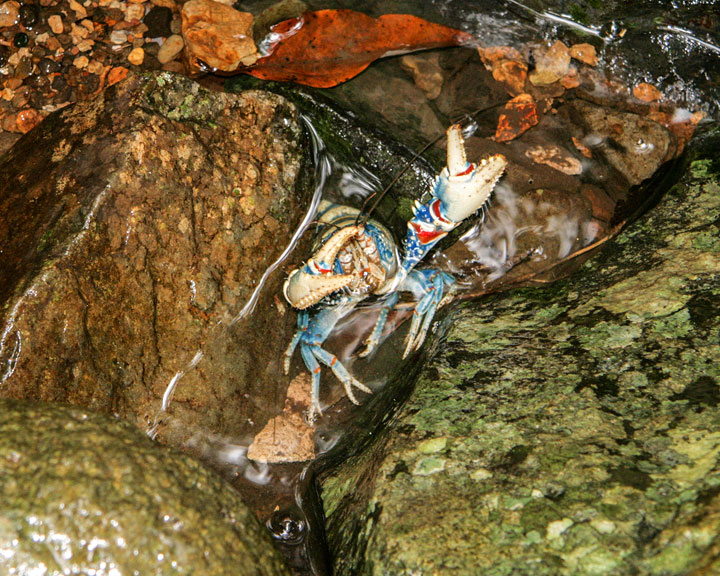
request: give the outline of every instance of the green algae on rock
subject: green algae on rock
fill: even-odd
[[[636,222],[574,276],[544,288],[527,288],[459,306],[446,323],[448,331],[399,416],[366,451],[326,474],[321,487],[328,520],[328,536],[338,575],[434,573],[471,576],[520,574],[549,575],[623,574],[676,575],[720,570],[718,523],[720,504],[720,317],[720,256],[711,238],[719,236],[720,192],[717,165],[708,165],[720,138],[716,132],[682,179],[650,212]]]
[[[265,530],[229,485],[191,458],[156,445],[131,424],[67,407],[3,400],[0,404],[0,485],[0,570],[5,574],[136,574],[145,576],[175,574],[278,576],[287,573]]]

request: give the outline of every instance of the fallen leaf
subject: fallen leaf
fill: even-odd
[[[115,84],[123,80],[127,77],[128,73],[128,69],[122,66],[112,67],[108,74],[107,81],[108,86]]]
[[[581,174],[583,169],[580,161],[574,157],[568,154],[558,146],[536,146],[525,151],[525,155],[537,163],[544,164],[569,175],[576,175]]]
[[[273,34],[278,35],[279,41],[270,47],[270,55],[259,59],[254,66],[238,67],[235,72],[248,74],[265,80],[290,81],[315,87],[326,88],[335,86],[355,76],[367,68],[371,62],[381,57],[440,47],[465,44],[472,41],[472,36],[465,32],[433,23],[411,15],[389,14],[374,18],[352,10],[323,10],[305,13],[299,18],[278,23],[272,28]]]
[[[592,151],[577,138],[573,136],[572,141],[578,151],[584,156],[588,158],[592,158]]]
[[[572,45],[569,50],[570,57],[590,66],[596,66],[598,62],[597,53],[595,48],[593,45],[584,43]]]
[[[651,102],[659,100],[662,98],[662,93],[655,87],[647,83],[641,83],[633,88],[632,93],[634,97],[642,101],[647,102]]]
[[[537,86],[545,86],[553,83],[559,80],[568,73],[571,58],[568,47],[562,41],[556,41],[547,51],[538,53],[535,57],[536,67],[530,75],[530,79],[531,83]]]
[[[527,94],[520,94],[506,103],[504,111],[500,115],[495,136],[495,140],[499,142],[504,142],[512,140],[520,135],[539,122],[536,104],[531,95]]]

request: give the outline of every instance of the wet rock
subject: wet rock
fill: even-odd
[[[166,64],[176,58],[181,53],[184,46],[184,42],[181,35],[170,35],[163,43],[158,52],[157,57],[158,61],[162,64]]]
[[[707,141],[686,175],[653,210],[631,226],[598,257],[569,279],[541,289],[528,289],[464,305],[444,321],[447,332],[410,399],[388,429],[369,448],[324,477],[321,493],[328,519],[328,537],[336,562],[336,574],[379,574],[438,573],[459,575],[492,574],[683,574],[718,571],[717,513],[720,506],[716,480],[720,474],[720,375],[718,360],[720,282],[719,244],[720,183],[715,156],[720,133]]]
[[[182,7],[182,33],[190,62],[195,66],[201,62],[212,69],[224,71],[234,71],[241,65],[248,66],[254,64],[258,57],[253,37],[253,17],[250,13],[238,11],[229,6],[210,0],[191,0]]]
[[[0,486],[3,496],[0,506],[0,547],[0,567],[5,574],[51,573],[194,574],[213,575],[240,574],[269,576],[287,574],[266,532],[233,489],[194,460],[154,444],[131,425],[73,408],[0,400]]]
[[[650,177],[659,167],[664,162],[675,153],[675,148],[668,130],[653,120],[630,112],[616,111],[582,102],[578,102],[576,107],[587,127],[586,137],[590,138],[596,148],[602,151],[610,164],[627,179],[629,183],[635,185]]]
[[[281,293],[282,273],[271,275],[263,287],[253,315],[238,317],[268,266],[277,259],[305,211],[308,187],[305,150],[296,109],[280,96],[259,92],[231,95],[208,92],[183,77],[162,73],[129,78],[105,91],[100,97],[53,114],[0,159],[0,212],[4,220],[0,229],[0,316],[2,321],[0,396],[69,403],[124,417],[144,428],[154,425],[163,440],[179,445],[199,428],[221,434],[250,434],[277,410],[267,390],[278,385],[280,398],[288,382],[281,377],[281,363],[268,363],[266,358],[280,358],[295,324],[273,300]],[[178,371],[188,371],[172,391],[171,404],[157,416],[171,380]],[[193,370],[187,364],[199,353],[205,359]]]

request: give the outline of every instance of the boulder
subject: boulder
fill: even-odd
[[[337,575],[435,573],[448,575],[505,574],[684,574],[717,572],[720,459],[720,354],[719,350],[720,252],[718,225],[720,190],[715,152],[718,133],[707,142],[680,182],[654,208],[613,240],[603,253],[570,278],[543,288],[526,288],[458,306],[444,322],[447,332],[398,417],[364,450],[325,474],[322,485],[329,543]]]

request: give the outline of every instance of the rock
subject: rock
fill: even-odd
[[[184,42],[181,35],[170,35],[163,43],[158,52],[157,57],[158,61],[162,64],[166,64],[174,59],[181,53],[184,46]]]
[[[234,71],[241,65],[248,66],[254,64],[258,57],[252,34],[253,24],[253,14],[238,11],[226,5],[210,0],[191,0],[182,7],[182,32],[190,62],[196,66],[199,61],[208,67],[222,71]]]
[[[148,28],[147,37],[151,38],[166,37],[170,36],[171,34],[170,24],[172,20],[172,11],[170,8],[161,6],[153,6],[143,18],[143,22]]]
[[[432,100],[438,97],[441,91],[444,79],[442,73],[439,63],[439,54],[435,51],[428,54],[412,54],[406,55],[401,58],[401,64],[412,76],[415,83],[425,94],[428,99]]]
[[[36,109],[25,109],[17,113],[17,126],[19,131],[24,134],[30,131],[42,121],[43,117]]]
[[[14,0],[8,0],[0,5],[0,28],[10,27],[14,25],[18,22],[19,14],[20,4]]]
[[[0,166],[0,210],[3,220],[0,230],[0,335],[0,396],[69,403],[120,416],[157,432],[164,441],[179,445],[199,429],[221,434],[252,435],[277,411],[273,398],[281,397],[289,382],[282,375],[281,363],[268,365],[267,358],[281,358],[296,321],[272,304],[281,291],[283,274],[272,274],[262,288],[254,316],[239,316],[265,270],[278,258],[303,215],[309,186],[304,171],[307,159],[296,109],[281,97],[257,91],[234,95],[208,92],[184,77],[162,74],[129,77],[95,99],[54,113],[3,157]],[[187,371],[175,388],[168,409],[160,410],[170,382],[179,371]],[[194,370],[187,365],[198,352],[205,358]],[[278,386],[277,395],[266,393]]]
[[[329,542],[336,561],[335,575],[434,573],[459,575],[494,574],[675,574],[716,573],[720,568],[717,554],[720,538],[716,529],[720,497],[716,487],[720,469],[720,375],[718,355],[720,284],[719,234],[720,180],[714,160],[720,135],[717,130],[683,178],[654,209],[632,225],[572,278],[540,289],[528,289],[463,305],[443,322],[448,330],[406,406],[374,443],[330,473],[321,481]]]
[[[138,66],[142,64],[144,60],[145,54],[143,48],[137,47],[132,50],[128,55],[128,61],[132,64]]]
[[[572,45],[569,50],[569,53],[571,57],[590,66],[596,66],[598,62],[597,52],[593,45],[585,43],[581,43]]]
[[[313,460],[316,456],[314,440],[315,427],[306,421],[304,414],[311,406],[311,382],[310,375],[306,372],[302,372],[293,380],[288,388],[283,411],[279,416],[270,419],[264,428],[257,434],[248,448],[247,455],[250,460],[261,462],[300,462]]]
[[[663,96],[660,90],[648,83],[640,83],[633,88],[632,93],[634,97],[644,102],[652,102],[660,100]]]
[[[62,34],[64,30],[64,27],[62,19],[60,15],[55,14],[48,17],[48,24],[54,34]]]
[[[530,82],[534,85],[539,86],[544,86],[552,84],[560,79],[568,73],[571,57],[568,47],[562,41],[557,41],[545,51],[540,51],[535,55],[536,65],[535,69],[529,75]]]
[[[587,126],[587,134],[592,134],[610,164],[616,169],[632,184],[638,184],[655,173],[662,163],[674,154],[675,148],[669,132],[655,121],[630,112],[615,111],[585,103],[577,102],[577,108]]]
[[[0,402],[0,486],[3,496],[0,506],[0,567],[5,574],[27,573],[92,573],[155,574],[166,573],[181,574],[226,575],[231,565],[233,574],[274,576],[287,573],[266,532],[230,486],[190,458],[157,446],[131,425],[77,409],[4,400]]]

